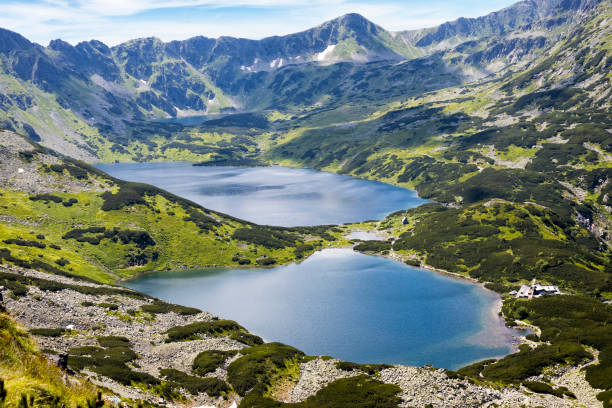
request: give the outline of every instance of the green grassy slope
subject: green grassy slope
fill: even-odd
[[[8,408],[46,406],[73,408],[91,406],[97,399],[97,388],[90,383],[81,379],[72,378],[69,384],[65,384],[63,372],[42,355],[28,334],[22,329],[4,312],[0,312],[0,406]],[[24,398],[30,405],[23,405]]]
[[[14,263],[23,262],[49,265],[48,269],[88,277],[99,281],[110,282],[148,271],[210,266],[249,265],[270,265],[295,261],[336,240],[328,227],[282,228],[259,226],[208,210],[188,201],[151,186],[117,180],[96,169],[76,161],[59,159],[36,145],[14,150],[4,155],[5,160],[11,159],[12,171],[19,165],[28,166],[24,177],[34,176],[44,178],[47,184],[42,192],[34,192],[16,185],[2,187],[0,191],[0,206],[4,215],[0,235],[0,256],[7,262]],[[78,182],[82,187],[67,189],[63,185]],[[21,138],[9,132],[8,137]]]

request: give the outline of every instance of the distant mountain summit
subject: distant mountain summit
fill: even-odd
[[[58,149],[79,157],[93,158],[100,142],[92,142],[93,135],[121,144],[135,137],[132,123],[163,119],[230,112],[272,109],[296,111],[315,106],[391,100],[445,87],[471,82],[533,61],[574,28],[600,0],[526,0],[489,15],[473,19],[463,18],[428,29],[390,32],[354,12],[344,15],[302,32],[257,40],[229,37],[211,38],[200,36],[180,41],[164,42],[155,37],[131,40],[113,47],[94,40],[72,45],[59,39],[53,41],[46,47],[33,43],[17,33],[0,29],[0,126],[19,131]]]

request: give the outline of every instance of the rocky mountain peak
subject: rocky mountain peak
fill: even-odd
[[[15,32],[5,29],[0,28],[0,52],[5,53],[17,50],[23,50],[32,47],[33,43],[32,43],[21,35]]]

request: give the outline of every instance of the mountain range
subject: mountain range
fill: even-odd
[[[598,5],[598,1],[529,0],[480,18],[461,19],[428,29],[398,32],[390,32],[357,14],[348,14],[306,31],[290,35],[253,40],[232,37],[208,38],[203,36],[165,43],[155,37],[129,41],[111,48],[96,40],[71,45],[61,40],[51,41],[47,47],[33,43],[16,33],[0,29],[0,123],[75,156],[92,159],[99,155],[95,140],[98,135],[114,141],[130,132],[128,123],[223,113],[271,110],[294,112],[314,107],[354,103],[365,105],[374,98],[378,103],[416,95],[432,90],[470,83],[526,64],[541,55],[578,24],[583,16]]]

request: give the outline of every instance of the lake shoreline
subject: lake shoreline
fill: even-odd
[[[358,251],[354,251],[349,245],[339,245],[333,247],[323,248],[330,251],[344,251],[348,253],[375,258],[386,258],[398,266],[396,267],[386,266],[390,268],[391,276],[397,276],[399,266],[400,275],[402,272],[402,267],[412,269],[414,273],[424,273],[434,275],[443,276],[456,280],[466,282],[470,286],[473,284],[480,286],[479,290],[473,292],[473,296],[482,299],[481,306],[474,306],[474,308],[481,310],[473,317],[468,317],[470,331],[464,333],[456,340],[452,340],[454,335],[449,332],[447,340],[452,342],[459,341],[467,347],[475,347],[475,349],[488,349],[494,352],[480,356],[472,356],[473,360],[455,365],[446,365],[447,363],[431,361],[434,365],[454,369],[465,366],[477,361],[490,358],[501,358],[509,354],[516,352],[520,344],[524,343],[524,336],[517,332],[506,326],[504,321],[500,314],[501,308],[503,303],[501,297],[496,293],[484,287],[484,284],[472,278],[466,277],[459,274],[449,272],[427,266],[418,266],[408,265],[399,257],[384,256],[379,254],[364,254]],[[329,259],[335,259],[339,256],[344,256],[341,252],[324,254],[327,251],[319,250],[308,257],[297,262],[290,262],[284,265],[277,265],[269,267],[244,267],[236,268],[232,266],[228,268],[219,267],[213,268],[189,269],[195,272],[193,275],[187,274],[180,278],[180,272],[187,272],[190,270],[177,270],[179,283],[181,279],[194,279],[191,284],[201,288],[209,288],[206,290],[202,289],[197,291],[197,296],[206,296],[207,291],[216,291],[215,286],[217,281],[224,271],[219,271],[215,272],[214,269],[230,269],[226,272],[230,273],[234,271],[240,275],[244,273],[249,274],[250,269],[251,279],[257,279],[257,282],[266,282],[270,271],[276,268],[284,268],[299,265],[307,261],[311,263],[313,254],[319,261]],[[199,303],[195,303],[187,301],[185,305],[199,308],[221,316],[225,316],[230,319],[247,323],[249,319],[240,315],[241,312],[233,306],[226,310],[223,309],[222,302],[213,299],[206,302]],[[168,296],[163,294],[173,293],[162,289],[161,291],[153,292],[148,291],[138,282],[134,285],[127,285],[125,286],[165,300],[172,303],[177,303],[181,304],[181,298],[185,304],[185,299],[174,295]],[[257,329],[256,333],[263,335],[263,337],[291,344],[297,344],[295,340],[285,339],[273,333],[265,332],[263,328],[257,328],[257,322],[249,323],[249,329]],[[310,354],[317,355],[322,353],[346,360],[362,362],[367,360],[360,361],[358,358],[344,355],[338,355],[332,350],[328,351],[317,349],[309,349],[304,349]],[[417,360],[410,362],[403,361],[403,359],[390,359],[386,361],[390,364],[418,366],[426,363],[418,360],[417,356]],[[164,283],[160,286],[165,288],[168,284],[173,285],[174,276],[164,277],[164,273],[157,271],[160,274],[151,278],[152,283],[159,278]],[[436,303],[447,296],[433,295]],[[210,269],[211,278],[207,278],[206,269]],[[212,279],[212,281],[206,280],[199,281],[198,275],[205,279]],[[177,289],[183,287],[180,283],[173,292],[178,293]],[[300,270],[291,269],[289,273],[293,274]],[[384,274],[387,269],[382,268],[379,272]],[[450,316],[442,309],[440,309],[443,315]],[[432,323],[432,329],[436,330],[437,325]],[[225,293],[223,299],[227,299],[229,294]],[[385,319],[392,315],[386,314],[387,317],[381,316],[381,318]],[[298,346],[303,348],[308,346],[298,344]],[[258,279],[260,270],[263,275]],[[412,296],[403,296],[408,300]],[[327,294],[322,294],[326,299],[328,299]],[[480,288],[485,289],[485,291],[480,292]],[[196,271],[204,272],[200,275]],[[238,292],[232,293],[241,293],[238,287]],[[186,294],[188,299],[189,290]],[[344,271],[351,270],[350,266],[349,268]],[[304,276],[304,274],[297,273],[299,275]],[[410,278],[420,280],[421,278]],[[335,296],[328,298],[332,300]],[[231,279],[236,279],[229,275]],[[401,320],[407,322],[410,320]],[[151,273],[157,273],[153,271]]]
[[[500,294],[490,289],[485,286],[487,282],[483,282],[471,277],[457,273],[433,267],[422,262],[420,266],[414,266],[406,263],[407,258],[392,252],[386,255],[380,254],[366,254],[368,255],[377,256],[397,261],[413,267],[421,269],[438,274],[461,280],[467,281],[480,287],[486,291],[497,296],[498,298],[488,312],[500,321],[499,322],[504,328],[518,330],[533,330],[535,326],[520,324],[516,326],[508,326],[503,312],[503,306],[504,300]],[[496,359],[506,357],[504,356],[518,352],[521,344],[530,344],[524,335],[517,334],[510,337],[517,342],[511,342],[512,349],[509,353],[495,357]],[[486,327],[474,335],[474,337],[490,331]],[[468,365],[480,361],[479,359],[465,365]]]

